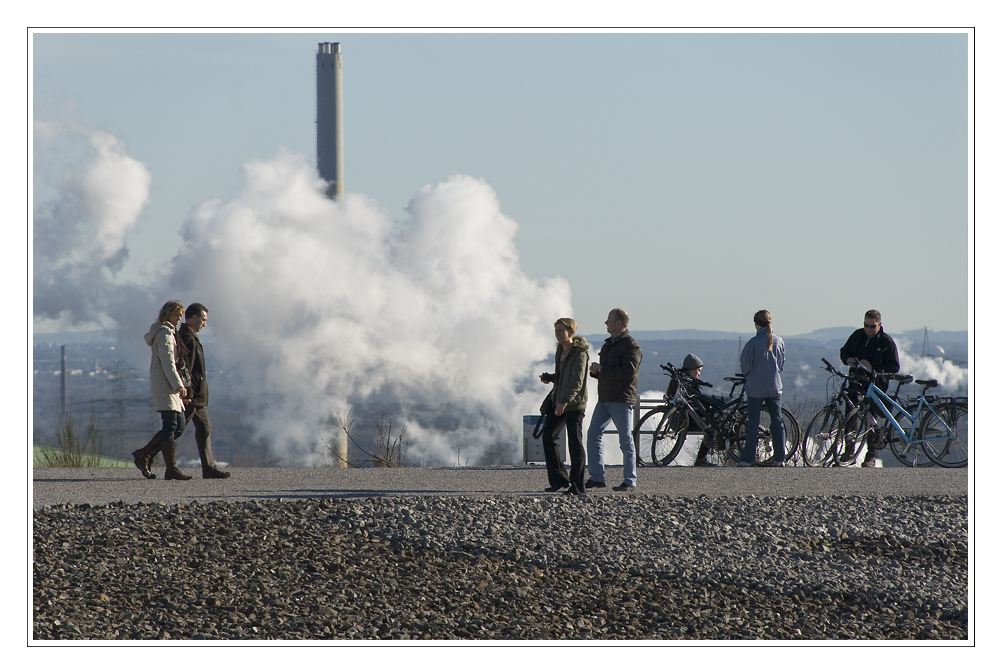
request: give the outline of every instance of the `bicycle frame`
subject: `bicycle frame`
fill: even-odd
[[[691,420],[700,428],[703,434],[717,440],[717,444],[723,444],[729,427],[734,422],[739,408],[745,404],[745,394],[741,385],[741,393],[734,399],[717,406],[720,422],[711,416],[703,398],[689,394],[685,386],[681,382],[673,399],[668,402],[686,412]],[[734,383],[730,390],[729,397],[733,397],[737,383]]]
[[[918,397],[916,413],[912,415],[895,400],[880,389],[872,381],[866,390],[865,398],[882,411],[883,415],[908,445],[917,444],[943,439],[953,439],[955,434],[951,426],[938,414],[922,395]],[[940,420],[947,429],[947,434],[936,436],[932,438],[921,439],[917,437],[919,423],[925,408]],[[884,401],[888,401],[894,408],[911,422],[909,433],[898,423]]]
[[[715,427],[709,427],[702,419],[701,413],[693,406],[682,383],[679,385],[674,397],[669,403],[685,411],[706,434],[718,431]]]

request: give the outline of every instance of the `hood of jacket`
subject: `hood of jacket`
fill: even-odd
[[[172,329],[168,323],[158,322],[154,322],[150,327],[148,332],[144,336],[145,341],[148,346],[152,347],[156,336],[159,331],[164,330],[171,333]]]
[[[589,354],[590,349],[590,345],[584,337],[580,336],[573,336],[572,339],[571,350],[579,350],[585,353]],[[557,343],[555,356],[557,360],[561,358],[562,350],[562,345]]]

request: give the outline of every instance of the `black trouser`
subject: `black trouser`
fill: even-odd
[[[584,474],[586,470],[586,451],[583,439],[583,424],[585,410],[565,411],[562,416],[558,417],[551,413],[546,416],[542,434],[549,486],[564,486],[569,485],[577,488],[580,492],[584,492]],[[557,455],[555,437],[565,424],[567,430],[569,455],[571,460],[571,469],[568,475],[564,465]]]
[[[203,470],[214,468],[216,465],[211,447],[211,435],[212,429],[206,406],[200,406],[186,405],[184,413],[185,426],[193,421],[195,428],[195,438]]]

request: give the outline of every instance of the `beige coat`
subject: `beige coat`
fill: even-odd
[[[184,405],[178,391],[183,387],[177,368],[174,333],[172,326],[168,323],[152,323],[149,331],[144,337],[145,341],[151,348],[150,381],[154,408],[157,412],[170,410],[184,412]]]

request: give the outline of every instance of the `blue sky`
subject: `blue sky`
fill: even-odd
[[[149,269],[174,257],[187,214],[206,200],[231,198],[241,187],[245,162],[273,158],[281,147],[314,160],[314,60],[318,41],[341,41],[344,63],[346,190],[367,195],[403,221],[407,204],[421,188],[460,173],[483,179],[496,191],[502,212],[517,222],[521,269],[532,278],[563,276],[571,286],[574,315],[585,333],[601,332],[609,308],[628,308],[636,330],[690,328],[748,331],[756,309],[771,309],[777,332],[792,335],[830,326],[859,325],[866,308],[881,308],[888,332],[917,328],[961,330],[969,325],[969,38],[965,33],[375,34],[329,32],[282,34],[32,34],[34,120],[75,123],[116,136],[151,173],[150,200],[126,242],[130,256],[117,278],[140,282]]]

